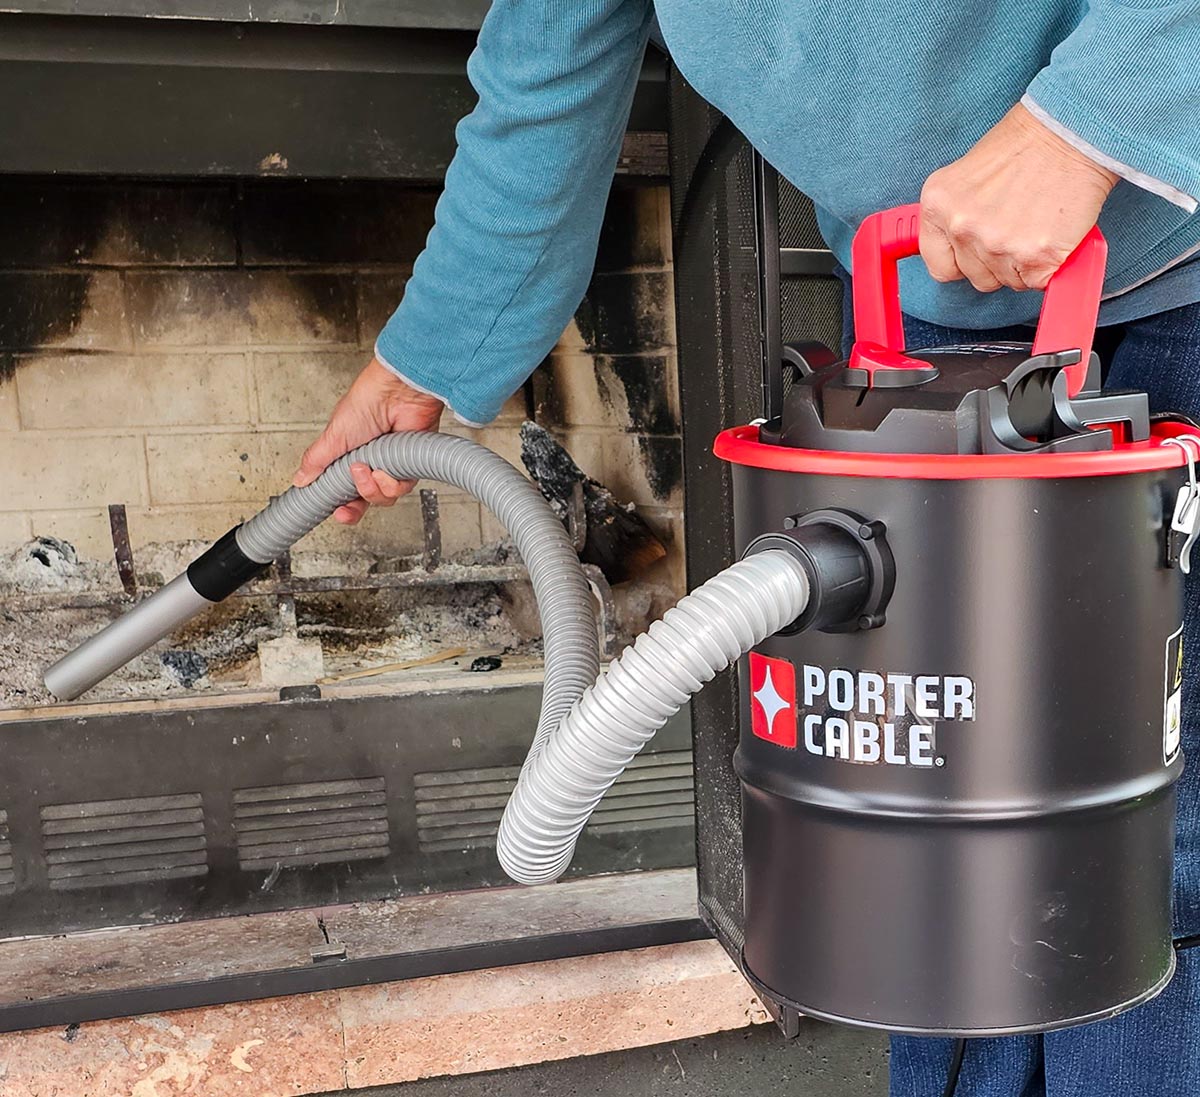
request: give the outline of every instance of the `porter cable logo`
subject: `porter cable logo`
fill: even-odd
[[[945,758],[936,753],[936,725],[940,720],[973,721],[975,713],[975,685],[969,677],[954,675],[923,675],[832,669],[803,665],[797,689],[796,667],[789,661],[750,653],[752,731],[757,737],[794,750],[801,740],[809,754],[855,763],[929,767],[945,765]]]

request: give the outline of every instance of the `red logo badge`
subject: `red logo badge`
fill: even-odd
[[[751,691],[751,715],[752,731],[755,736],[793,750],[797,744],[797,727],[795,669],[791,661],[764,656],[752,651],[749,656]]]

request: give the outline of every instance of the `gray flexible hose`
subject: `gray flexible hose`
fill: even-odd
[[[465,439],[439,434],[408,432],[382,436],[339,459],[308,487],[290,489],[236,531],[237,549],[252,561],[269,564],[358,493],[348,468],[357,461],[399,477],[440,481],[465,489],[490,509],[509,532],[528,570],[541,616],[546,679],[535,737],[500,826],[497,854],[504,869],[517,882],[532,884],[554,881],[568,867],[579,835],[602,796],[659,728],[711,678],[758,643],[801,616],[811,594],[808,574],[798,558],[786,551],[766,550],[738,562],[687,596],[634,642],[599,680],[598,640],[590,592],[569,536],[534,485],[498,455]],[[195,591],[184,575],[48,670],[46,683],[59,697],[75,697],[211,603]]]
[[[535,884],[555,881],[568,867],[579,835],[598,802],[639,751],[679,708],[718,672],[801,615],[809,598],[809,577],[797,558],[785,551],[763,551],[732,566],[684,598],[626,649],[601,680],[591,600],[575,553],[562,526],[533,485],[493,452],[449,436],[409,433],[384,436],[341,458],[308,488],[292,489],[238,530],[240,550],[261,563],[274,558],[357,493],[348,469],[356,461],[401,477],[439,480],[468,490],[493,512],[513,537],[529,572],[542,618],[546,669],[541,713],[534,739],[500,826],[497,855],[506,873],[518,883]]]
[[[519,883],[536,884],[556,880],[570,863],[578,836],[601,798],[646,743],[686,701],[718,673],[766,638],[800,617],[809,599],[809,576],[796,557],[785,551],[773,550],[752,555],[726,569],[680,601],[626,649],[548,737],[541,751],[528,757],[500,825],[497,854],[506,873]]]
[[[541,713],[530,756],[537,751],[599,673],[599,646],[592,597],[569,536],[534,484],[496,453],[465,439],[437,433],[404,432],[381,436],[340,458],[309,486],[290,489],[239,528],[237,535],[238,548],[253,560],[269,564],[342,505],[359,496],[349,470],[352,463],[362,463],[402,479],[429,479],[460,487],[482,502],[508,531],[528,571],[538,607],[543,633],[545,676]]]

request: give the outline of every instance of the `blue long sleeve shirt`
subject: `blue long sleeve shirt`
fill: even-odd
[[[1200,215],[1200,0],[911,0],[907,3],[832,3],[827,0],[503,0],[494,0],[467,68],[479,102],[457,129],[458,144],[430,234],[401,303],[376,342],[379,359],[418,388],[441,396],[464,422],[487,423],[553,346],[583,296],[593,266],[601,220],[654,13],[675,62],[692,85],[731,119],[781,172],[816,203],[822,232],[842,263],[848,266],[853,229],[875,209],[916,200],[928,174],[961,156],[1019,100],[1056,132],[1122,176],[1100,217],[1111,248],[1101,323],[1115,323],[1200,299]],[[983,328],[1035,320],[1041,295],[1002,290],[980,295],[966,283],[936,284],[917,259],[900,265],[905,311],[936,324]]]

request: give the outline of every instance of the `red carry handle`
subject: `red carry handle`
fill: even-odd
[[[849,364],[872,375],[876,369],[921,367],[927,364],[906,356],[897,271],[898,260],[919,254],[920,207],[916,203],[874,213],[863,221],[854,238],[852,250],[854,314],[856,339]],[[1046,288],[1033,345],[1034,355],[1078,348],[1082,355],[1079,363],[1065,368],[1070,396],[1076,395],[1084,385],[1104,281],[1107,244],[1099,228],[1094,226],[1053,276]]]

